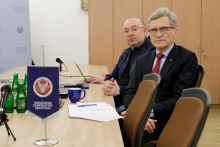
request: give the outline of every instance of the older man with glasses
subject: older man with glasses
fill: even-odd
[[[103,73],[100,75],[94,75],[90,77],[89,81],[91,81],[91,83],[104,83],[103,91],[105,95],[112,96],[114,96],[114,98],[118,113],[119,112],[125,109],[124,108],[122,99],[124,91],[126,88],[133,74],[133,73],[135,66],[136,59],[140,56],[149,52],[150,51],[155,50],[155,48],[151,43],[146,37],[147,31],[146,27],[144,23],[141,19],[134,18],[130,18],[125,21],[125,22],[123,26],[123,31],[125,39],[125,40],[129,46],[129,48],[125,49],[122,53],[117,64],[116,65],[112,73],[110,74]],[[106,77],[105,83],[104,80],[106,75],[110,76]]]
[[[169,119],[172,113],[176,103],[179,98],[180,98],[182,90],[187,88],[194,87],[196,83],[198,76],[198,63],[196,55],[191,51],[188,50],[181,46],[177,46],[174,42],[177,35],[177,18],[175,14],[171,12],[166,8],[158,8],[150,17],[148,23],[148,29],[150,33],[151,42],[156,48],[156,50],[150,52],[138,58],[136,64],[133,76],[125,92],[123,99],[125,108],[128,108],[137,90],[140,83],[143,79],[144,75],[152,73],[156,73],[160,74],[161,78],[161,82],[159,86],[155,103],[150,117],[145,125],[144,132],[142,140],[142,144],[158,139],[162,131]],[[126,110],[120,114],[126,117]]]

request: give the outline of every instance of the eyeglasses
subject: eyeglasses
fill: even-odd
[[[132,27],[134,28],[128,29],[124,29],[124,34],[128,34],[130,31],[131,30],[132,33],[135,33],[140,29],[145,27],[139,27],[141,28],[136,27]]]
[[[151,29],[149,31],[151,35],[154,35],[158,33],[158,30],[159,30],[161,34],[167,34],[168,33],[168,29],[171,28],[172,29],[176,29],[172,27],[162,27],[158,29]]]

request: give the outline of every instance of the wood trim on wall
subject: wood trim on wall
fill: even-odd
[[[108,66],[108,69],[110,73],[113,69],[113,39],[113,19],[114,21],[113,12],[113,0],[109,0],[105,1],[101,0],[89,0],[89,64],[92,65],[101,65]]]

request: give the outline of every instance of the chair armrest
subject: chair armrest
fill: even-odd
[[[144,144],[140,147],[156,147],[157,143],[157,140],[156,140],[154,141],[152,141]]]

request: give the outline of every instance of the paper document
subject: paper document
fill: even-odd
[[[90,110],[111,110],[112,107],[108,107],[110,106],[105,102],[97,102],[85,103],[77,102],[77,107],[82,108],[88,108]]]
[[[69,117],[78,118],[82,118],[87,119],[104,122],[116,119],[122,118],[111,105],[109,105],[104,102],[93,102],[91,103],[77,103],[77,105],[71,104],[68,105]]]

